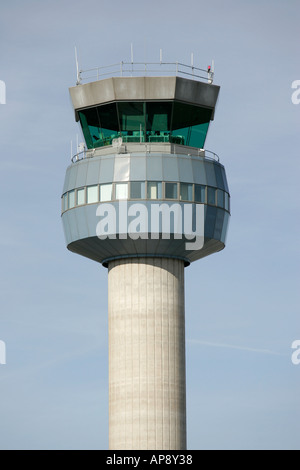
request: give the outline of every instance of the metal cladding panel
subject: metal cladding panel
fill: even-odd
[[[179,181],[178,160],[178,158],[165,156],[162,161],[163,163],[163,180],[166,181]]]
[[[78,166],[76,182],[76,187],[79,188],[86,185],[88,166],[89,168],[89,162],[86,160],[84,160],[75,164]]]
[[[62,216],[62,222],[65,239],[66,245],[68,246],[71,241],[72,241],[70,232],[69,219],[68,212],[65,212]]]
[[[207,185],[210,186],[216,187],[217,186],[215,173],[214,168],[214,163],[210,162],[206,162],[205,167],[207,181]]]
[[[217,187],[220,189],[225,190],[224,182],[222,172],[221,166],[219,164],[215,163],[214,166],[215,175],[216,179]]]
[[[206,206],[205,221],[205,238],[214,239],[215,225],[217,214],[217,208],[212,206]]]
[[[214,109],[216,104],[220,88],[219,86],[209,84],[193,80],[188,80],[177,76],[176,83],[175,99],[178,100]]]
[[[97,104],[108,102],[115,100],[115,93],[113,79],[111,78],[72,87],[69,90],[74,109],[79,109],[83,108]]]
[[[145,100],[171,100],[175,98],[176,77],[145,77]]]
[[[224,216],[223,225],[221,236],[220,238],[221,242],[225,244],[226,242],[228,230],[229,223],[230,217],[230,215],[227,211]]]
[[[145,99],[145,77],[129,77],[119,78],[117,77],[113,79],[115,94],[115,99],[122,101],[137,100],[141,100]]]
[[[70,167],[70,171],[68,185],[68,191],[75,188],[76,186],[76,182],[78,167],[77,165],[74,165]]]
[[[207,180],[205,168],[206,163],[203,161],[198,159],[192,158],[192,164],[194,179],[194,183],[197,184],[207,185]]]
[[[102,262],[109,258],[147,255],[175,257],[192,261],[208,255],[213,252],[221,250],[224,246],[224,241],[219,239],[226,234],[226,226],[229,216],[224,210],[209,206],[205,206],[205,244],[202,249],[196,248],[187,248],[186,244],[187,240],[183,237],[179,238],[173,238],[175,215],[173,201],[164,201],[164,206],[168,205],[170,209],[169,216],[169,223],[171,224],[167,230],[167,238],[162,238],[163,227],[166,221],[160,218],[157,226],[155,221],[154,232],[158,235],[154,238],[145,230],[146,239],[142,239],[136,235],[135,239],[127,234],[126,227],[125,232],[121,229],[119,211],[123,214],[125,210],[134,209],[134,212],[125,219],[125,228],[128,223],[132,223],[132,217],[138,218],[140,209],[136,206],[143,205],[148,212],[148,229],[152,228],[151,223],[151,213],[152,205],[156,205],[163,210],[161,202],[145,201],[136,202],[130,201],[122,201],[123,206],[117,202],[109,203],[109,207],[113,206],[116,219],[116,227],[114,231],[114,225],[110,226],[117,238],[107,238],[101,241],[97,236],[97,226],[102,218],[96,213],[100,203],[81,206],[69,210],[63,214],[62,219],[64,227],[67,245],[70,250],[97,261]],[[175,226],[179,228],[180,232],[189,233],[189,230],[195,230],[195,227],[186,226],[184,214],[186,203],[180,203],[182,210],[176,217],[177,222]],[[196,211],[196,204],[187,204],[192,206],[194,215]],[[119,238],[119,233],[125,233],[124,238]],[[103,208],[105,217],[107,208]]]
[[[65,214],[67,214],[67,218],[69,225],[70,233],[69,231],[70,240],[74,241],[75,240],[79,239],[80,237],[77,226],[76,214],[76,210],[70,210]]]
[[[133,181],[145,181],[146,179],[146,157],[144,156],[136,156],[132,155],[130,161],[130,180]]]
[[[129,181],[130,165],[130,159],[129,157],[121,156],[116,156],[115,158],[114,173],[114,177],[113,181]]]
[[[170,76],[168,77],[118,77],[110,78],[76,86],[69,89],[70,94],[73,105],[74,111],[84,108],[102,104],[114,101],[149,100],[176,100],[195,105],[206,107],[214,110],[217,100],[220,87],[215,85],[211,85],[206,83],[179,77]],[[76,112],[76,120],[78,120],[78,116]]]
[[[223,178],[223,182],[225,191],[227,191],[229,194],[229,189],[227,181],[227,179],[224,167],[222,166],[221,165],[221,170]]]
[[[62,192],[63,194],[68,191],[69,187],[69,183],[70,173],[72,171],[73,165],[72,165],[68,167],[66,171],[64,182],[63,188],[63,192]]]
[[[101,158],[100,177],[100,183],[109,183],[113,182],[114,176],[114,159],[113,155],[108,157],[103,157]]]
[[[79,238],[82,239],[87,238],[89,235],[88,223],[86,215],[86,206],[82,206],[84,207],[78,207],[75,212]]]
[[[106,262],[110,259],[123,258],[131,258],[137,256],[171,257],[183,259],[187,262],[192,262],[200,259],[222,250],[225,244],[218,240],[210,239],[206,240],[202,249],[194,251],[185,251],[185,240],[172,240],[172,245],[166,240],[161,239],[155,240],[133,240],[129,239],[125,240],[107,240],[105,244],[96,237],[92,237],[79,240],[73,242],[68,245],[68,249],[73,252],[81,255],[100,263]],[[179,256],[178,253],[184,254],[187,256]]]
[[[225,211],[221,209],[217,209],[216,221],[215,222],[214,237],[212,238],[219,240],[221,239],[222,232],[224,219],[225,213]]]
[[[146,161],[147,167],[147,180],[150,181],[163,181],[163,166],[162,161],[164,157],[161,155],[155,156],[157,155],[152,155],[147,157],[147,163]]]
[[[179,180],[183,182],[187,182],[194,183],[194,177],[193,170],[192,161],[190,158],[178,156],[177,162],[178,160],[179,176]]]
[[[87,185],[94,185],[99,183],[100,164],[100,160],[98,159],[89,159],[91,160],[89,163],[87,171],[86,184]]]

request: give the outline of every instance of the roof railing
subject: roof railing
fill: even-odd
[[[210,84],[213,84],[214,74],[213,67],[210,66],[206,69],[199,68],[192,65],[188,65],[178,62],[122,62],[105,66],[97,67],[85,70],[77,70],[77,80],[76,85],[80,85],[92,81],[100,80],[104,78],[117,77],[115,76],[126,77],[153,76],[167,76],[171,74],[173,76],[187,76],[195,80],[201,81],[205,81]]]
[[[206,159],[215,161],[219,162],[220,160],[219,156],[216,153],[206,149],[201,148],[185,147],[187,156],[192,154],[187,152],[192,149],[194,150],[193,155]],[[71,157],[71,163],[75,163],[84,159],[94,157],[97,152],[102,149],[103,151],[103,147],[97,148],[88,149],[84,147],[83,151],[81,147],[76,154]],[[136,143],[131,145],[141,145],[146,147],[146,151],[150,151],[150,145],[153,151],[153,144],[148,143]],[[112,150],[113,146],[105,147],[106,151],[110,147]],[[117,151],[117,147],[115,147],[115,151]]]

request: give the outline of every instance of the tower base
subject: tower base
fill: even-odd
[[[119,449],[138,450],[144,449],[155,450],[186,450],[186,393],[185,370],[185,325],[184,302],[184,262],[176,259],[154,258],[133,258],[131,259],[110,261],[108,267],[109,348],[109,448],[115,450]]]

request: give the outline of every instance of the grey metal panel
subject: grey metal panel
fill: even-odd
[[[68,188],[67,189],[68,191],[74,189],[76,186],[76,179],[77,175],[78,165],[75,164],[70,167],[70,172],[68,184]]]
[[[112,181],[129,181],[130,163],[130,158],[125,156],[116,156],[115,158],[114,173],[114,180]]]
[[[103,157],[101,160],[100,175],[99,182],[102,183],[109,183],[113,181],[114,173],[114,159],[113,155],[108,157]]]
[[[72,102],[75,110],[109,102],[116,100],[172,100],[176,99],[191,104],[207,107],[213,110],[216,104],[220,87],[202,82],[187,79],[179,77],[170,76],[168,77],[118,77],[110,78],[72,87],[69,89]],[[79,116],[76,116],[77,121]]]
[[[225,245],[227,237],[228,229],[230,218],[230,214],[227,212],[225,212],[225,214],[223,222],[223,226],[221,235],[220,239]]]
[[[224,182],[222,172],[221,166],[217,163],[214,163],[214,168],[216,180],[217,187],[220,189],[225,190]]]
[[[206,185],[207,183],[206,173],[205,168],[205,162],[202,160],[193,158],[192,160],[192,164],[194,179],[194,183],[199,184]]]
[[[86,181],[86,185],[90,185],[97,184],[99,183],[100,163],[100,159],[98,158],[92,159],[94,158],[90,158],[88,162],[87,176]]]
[[[226,175],[224,167],[221,164],[221,169],[222,173],[224,186],[226,192],[227,191],[229,194],[229,189]]]
[[[68,212],[65,212],[62,216],[61,218],[62,222],[63,228],[66,244],[67,245],[72,241],[70,235],[70,229],[68,217]]]
[[[211,85],[206,83],[193,80],[188,80],[177,76],[176,83],[175,99],[189,103],[195,104],[213,109],[216,104],[220,88],[220,87],[215,85]]]
[[[74,213],[75,213],[78,230],[78,235],[80,239],[83,239],[88,237],[89,235],[87,218],[86,215],[87,211],[87,207],[85,206],[81,206],[83,207],[78,207],[74,209]]]
[[[78,109],[106,102],[113,101],[115,98],[114,85],[112,77],[104,80],[89,83],[72,87],[69,90],[74,109]]]
[[[99,205],[99,203],[94,203],[96,204],[91,204],[86,206],[85,205],[86,209],[85,213],[87,222],[88,236],[91,237],[96,236],[96,227],[99,221],[100,221],[100,217],[96,217],[96,212]]]
[[[214,236],[213,238],[217,240],[220,240],[221,238],[223,226],[224,217],[225,215],[225,211],[222,209],[217,209],[217,212],[215,225]]]
[[[87,172],[89,160],[84,160],[75,164],[78,165],[77,175],[76,182],[76,187],[79,188],[86,185]]]
[[[166,156],[162,158],[163,166],[163,180],[166,181],[179,181],[178,160],[177,156],[171,157]]]
[[[174,99],[175,93],[176,81],[176,77],[145,77],[145,100],[170,100]]]
[[[189,182],[193,183],[194,181],[194,176],[193,172],[192,161],[190,157],[186,156],[184,157],[178,157],[179,178],[180,181],[185,182]]]
[[[124,78],[115,77],[113,79],[115,95],[115,99],[120,101],[125,100],[125,101],[134,100],[145,100],[145,77],[122,77]]]
[[[215,173],[214,168],[214,164],[209,162],[206,162],[205,167],[207,181],[207,185],[210,186],[216,187],[217,186]]]
[[[157,181],[163,181],[163,173],[162,160],[163,158],[160,154],[159,156],[155,155],[147,155],[147,159],[146,164],[147,165],[146,172],[147,180],[150,181],[152,180]]]
[[[72,166],[69,166],[66,171],[64,183],[63,188],[62,194],[63,194],[68,191],[69,183],[70,173]]]
[[[76,209],[72,209],[66,212],[69,225],[69,230],[70,228],[69,234],[70,240],[74,241],[75,240],[79,239],[79,235],[77,225],[76,217],[75,213]]]
[[[215,225],[217,213],[217,208],[212,206],[208,206],[206,207],[205,224],[205,237],[208,238],[213,239],[214,237]]]
[[[145,181],[146,179],[146,156],[144,155],[139,157],[137,156],[132,156],[130,160],[130,180],[133,181]]]

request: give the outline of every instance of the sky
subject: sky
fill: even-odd
[[[217,153],[226,170],[231,194],[231,217],[226,248],[221,252],[194,263],[185,270],[188,449],[300,449],[300,366],[292,363],[292,342],[300,340],[299,289],[300,234],[299,203],[300,157],[299,153],[300,105],[292,103],[292,82],[300,79],[299,44],[300,0],[209,0],[150,0],[71,1],[9,0],[0,3],[0,79],[6,83],[6,104],[0,104],[0,254],[0,340],[6,344],[6,364],[0,364],[0,449],[108,449],[108,359],[107,270],[100,265],[66,250],[60,214],[61,195],[66,168],[70,163],[70,141],[75,146],[78,127],[75,121],[68,90],[76,81],[74,45],[78,51],[80,69],[85,69],[129,60],[132,43],[135,61],[158,61],[161,48],[164,61],[189,63],[193,52],[195,66],[204,68],[215,59],[215,84],[221,86],[216,112],[207,137],[206,148]]]

